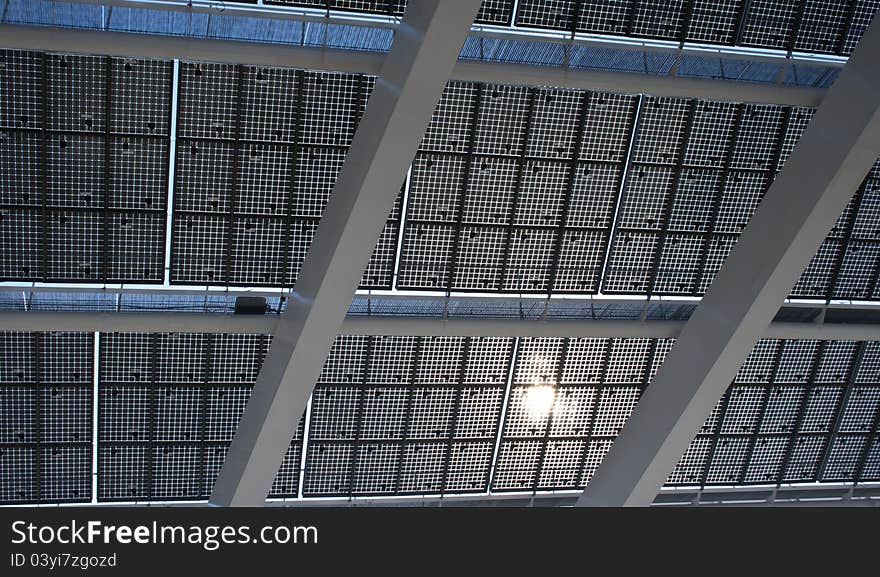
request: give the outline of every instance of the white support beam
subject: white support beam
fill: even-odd
[[[378,75],[385,57],[383,53],[238,41],[180,37],[158,35],[16,25],[0,25],[0,47],[36,50],[89,53],[125,57],[141,57],[218,62],[264,66],[277,66]],[[690,98],[813,107],[818,106],[825,94],[825,89],[765,83],[593,70],[494,62],[461,60],[451,71],[449,77],[455,80],[520,85],[551,86],[598,91],[651,94],[657,96]]]
[[[480,5],[480,0],[427,0],[409,3],[348,152],[284,313],[280,316],[278,327],[214,489],[210,502],[222,506],[255,506],[263,504],[341,324],[414,155]]]
[[[541,337],[574,338],[677,338],[685,326],[685,321],[661,320],[531,319],[512,319],[453,317],[448,318],[386,315],[348,315],[339,327],[339,334],[384,336]],[[133,333],[171,332],[273,334],[277,331],[281,317],[274,315],[240,315],[216,313],[120,312],[100,311],[0,311],[0,330],[44,332],[110,332]],[[773,322],[764,333],[762,338],[861,341],[880,340],[880,324],[853,323]]]
[[[658,492],[757,341],[766,332],[767,326],[880,153],[880,75],[876,74],[880,58],[880,20],[875,20],[831,89],[699,305],[687,323],[656,376],[578,502],[582,506],[647,506],[653,502]]]

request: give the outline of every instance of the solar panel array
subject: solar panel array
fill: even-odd
[[[93,337],[92,333],[0,333],[0,502],[7,503],[89,501],[92,489],[92,425]]]
[[[703,295],[812,116],[812,109],[456,82],[448,83],[361,281],[361,288],[529,293]],[[163,280],[171,102],[172,63],[9,51],[3,51],[0,180],[0,279],[21,280],[159,283]],[[170,283],[290,287],[296,279],[371,90],[373,77],[283,69],[182,62],[179,69]],[[793,290],[794,297],[878,299],[880,169],[875,166]]]
[[[673,345],[672,339],[393,337],[338,336],[311,398],[307,440],[304,415],[273,484],[271,497],[344,497],[580,489],[587,484]],[[667,481],[668,486],[770,485],[787,483],[880,481],[880,342],[763,340],[759,342]],[[97,400],[97,501],[204,500],[209,496],[271,340],[267,335],[100,334]],[[92,497],[93,334],[76,333],[1,333],[0,348],[0,501],[7,503],[87,501]]]
[[[481,492],[486,489],[514,340],[499,338],[424,337],[338,337],[313,396],[310,433],[303,496],[338,496]]]
[[[171,62],[52,54],[1,50],[0,55],[0,255],[0,278],[9,280],[155,283],[162,282],[171,104]]]
[[[651,97],[644,96],[616,226],[601,291],[607,294],[686,295],[699,296],[706,291],[812,117],[814,109],[771,105],[739,104]],[[791,297],[818,298],[872,299],[876,293],[878,265],[876,243],[880,231],[872,224],[877,222],[876,192],[880,189],[880,163],[871,171],[792,290]]]
[[[475,23],[508,26],[512,23],[521,27],[704,44],[731,45],[824,54],[849,55],[880,8],[878,0],[656,0],[648,3],[634,0],[488,0],[483,0]],[[400,17],[404,12],[407,0],[266,0],[266,4],[319,8]],[[256,0],[234,0],[238,2],[252,3]]]

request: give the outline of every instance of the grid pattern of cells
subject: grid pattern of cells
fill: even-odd
[[[689,41],[705,44],[736,45],[824,54],[849,55],[880,6],[875,0],[859,0],[852,2],[845,0],[753,0],[664,0],[652,2],[641,2],[634,0],[555,0],[551,1],[521,0],[517,5],[515,20],[516,26],[622,36],[631,36],[662,40]]]
[[[597,290],[637,102],[637,97],[569,90],[526,88],[450,82],[444,91],[413,164],[397,287],[402,289],[534,293],[560,292],[593,293]]]
[[[743,119],[745,106],[726,103],[651,97],[643,101],[612,246],[606,265],[602,292],[683,295],[700,295],[705,289],[705,278],[713,269],[713,231],[720,231],[724,218],[723,191],[732,180],[731,169],[740,134],[744,133]]]
[[[712,446],[712,442],[711,438],[697,436],[691,443],[673,470],[665,484],[669,486],[689,485],[694,486],[699,485],[702,478],[705,473],[706,467],[710,454]]]
[[[485,490],[491,462],[491,448],[498,428],[513,346],[513,339],[442,337],[342,337],[338,337],[313,395],[309,444],[305,466],[304,496],[337,496],[440,493]]]
[[[4,240],[0,262],[0,280],[160,283],[163,279],[165,222],[170,136],[172,62],[164,61],[40,53],[2,50],[0,58],[4,71],[0,123],[0,218]]]
[[[643,101],[611,245],[601,291],[608,294],[703,295],[707,289],[811,119],[814,109],[645,97]],[[790,294],[802,298],[874,298],[880,244],[876,241],[877,222],[874,191],[879,189],[869,177],[839,218]]]
[[[268,347],[268,336],[248,334],[152,334],[106,333],[101,335],[98,401],[98,446],[99,501],[206,499],[210,495],[243,412]],[[302,419],[273,486],[273,496],[297,496],[303,429]]]
[[[514,367],[513,384],[509,396],[492,491],[572,489],[582,487],[598,464],[596,450],[606,442],[609,446],[633,410],[649,377],[649,368],[657,351],[667,350],[650,339],[562,339],[533,338],[521,339]]]
[[[0,337],[0,470],[0,504],[87,502],[91,499],[92,397],[93,335],[89,333],[23,333],[1,332]]]
[[[172,243],[171,282],[189,284],[264,286],[293,286],[327,203],[373,84],[372,77],[265,67],[253,67],[184,62],[180,65],[178,132],[175,167],[175,204]],[[394,206],[361,283],[364,288],[390,288],[401,209],[399,200]]]
[[[716,406],[668,483],[672,485],[728,485],[781,483],[818,480],[822,464],[829,460],[829,440],[845,435],[868,434],[874,424],[880,402],[874,400],[874,385],[857,386],[854,381],[858,366],[852,361],[865,362],[867,345],[843,341],[790,340],[786,341],[764,340],[757,344],[739,372],[736,380]],[[696,469],[695,459],[710,466],[700,468],[690,481],[682,477],[683,471]],[[708,444],[705,461],[702,454],[704,442]]]
[[[672,339],[521,339],[512,360],[513,338],[339,336],[313,394],[308,455],[303,463],[304,417],[292,439],[272,488],[272,497],[297,497],[301,473],[305,473],[304,496],[417,495],[486,491],[540,491],[584,488],[671,347]],[[98,500],[105,501],[203,499],[210,495],[270,342],[265,335],[136,334],[101,334],[98,382]],[[759,343],[670,476],[667,486],[694,486],[853,481],[872,478],[880,403],[876,343],[765,340]],[[6,417],[0,424],[0,454],[3,458],[3,500],[10,503],[88,501],[91,487],[92,335],[70,333],[3,333],[0,342],[0,407]],[[512,379],[503,423],[501,418],[507,378]],[[493,445],[500,443],[492,479]]]

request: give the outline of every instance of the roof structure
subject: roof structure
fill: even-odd
[[[389,97],[385,85],[406,58],[394,45],[411,14],[404,1],[233,2],[150,0],[7,1],[0,21],[0,332],[0,504],[223,502],[283,500],[292,504],[449,502],[484,504],[516,498],[572,500],[584,490],[695,312],[774,182],[800,150],[797,144],[856,54],[880,2],[855,0],[597,2],[485,0],[448,64],[443,94]],[[777,312],[665,481],[656,503],[722,491],[870,491],[880,479],[880,161],[865,174]],[[321,375],[295,384],[303,405],[264,406],[294,433],[273,441],[284,453],[267,496],[236,476],[266,475],[265,438],[234,442],[243,414],[251,426],[270,380],[285,390],[284,370]],[[353,294],[322,285],[352,253],[345,234],[370,220],[365,211],[345,213],[342,197],[361,203],[381,175],[389,183],[375,197],[383,208]],[[320,329],[331,335],[328,355],[301,366],[291,326],[345,297]],[[411,105],[435,111],[410,148],[395,118]],[[402,167],[400,174],[366,170],[384,153]],[[416,67],[399,77],[401,86],[431,72]],[[379,111],[387,112],[386,140],[367,136],[378,133]],[[232,489],[221,499],[213,488],[223,474]],[[441,20],[426,19],[424,48]],[[304,342],[317,333],[303,320]],[[222,468],[241,457],[241,471]]]

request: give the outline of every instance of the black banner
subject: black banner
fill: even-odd
[[[870,541],[879,516],[872,508],[828,509],[815,508],[659,508],[634,510],[554,508],[382,508],[376,507],[227,509],[203,507],[124,508],[119,507],[0,508],[3,575],[38,574],[79,571],[125,574],[151,572],[215,571],[224,576],[234,571],[266,573],[309,567],[327,573],[348,568],[418,572],[434,573],[442,568],[460,575],[473,574],[476,561],[514,568],[562,569],[577,564],[612,563],[628,568],[646,563],[679,563],[700,551],[724,556],[733,564],[745,562],[748,555],[793,557],[818,538],[824,551],[838,539],[848,552],[848,561],[873,554]],[[830,530],[837,525],[849,528],[845,531]]]

